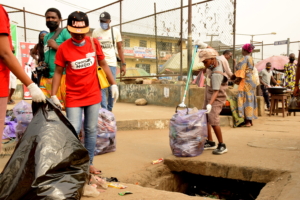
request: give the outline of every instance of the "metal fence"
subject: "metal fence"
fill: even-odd
[[[89,12],[90,19],[95,17],[95,12],[99,16],[101,12],[105,11],[110,13],[112,17],[112,25],[119,28],[122,32],[124,51],[128,68],[142,68],[151,75],[156,76],[164,74],[168,74],[168,76],[181,76],[186,74],[189,67],[190,59],[189,48],[192,45],[188,42],[189,30],[189,21],[191,21],[191,36],[194,41],[198,39],[207,42],[211,46],[215,48],[218,46],[225,46],[231,49],[233,36],[232,36],[234,21],[234,0],[211,0],[201,1],[191,4],[190,8],[192,15],[189,15],[188,1],[179,0],[167,1],[156,1],[156,4],[152,1],[130,0],[124,0],[122,1],[117,1],[110,5]],[[99,20],[94,20],[93,25],[99,27]]]
[[[110,4],[87,11],[90,21],[90,27],[95,28],[99,27],[99,16],[102,11],[110,12],[112,19],[111,25],[120,29],[122,34],[125,57],[128,68],[141,68],[148,72],[150,76],[162,76],[160,75],[181,77],[187,73],[191,59],[191,49],[192,45],[191,40],[195,40],[200,39],[216,49],[225,49],[232,48],[233,37],[231,33],[234,31],[234,0],[201,0],[192,4],[190,0],[155,1],[140,0],[118,0]],[[37,25],[45,24],[45,19],[43,15],[38,14],[21,9],[4,5],[9,14],[12,21],[16,21],[19,28],[19,33],[24,37],[24,41],[37,41],[38,37],[38,32],[42,29]],[[62,26],[66,26],[66,19],[63,20]]]
[[[10,5],[3,5],[8,13],[10,18],[11,22],[17,25],[18,29],[18,33],[20,41],[31,42],[37,42],[38,40],[38,35],[41,30],[42,30],[40,26],[36,26],[41,24],[45,24],[45,16],[43,15],[28,11],[27,11],[24,6],[22,9],[9,6]]]

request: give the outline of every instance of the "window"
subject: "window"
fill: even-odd
[[[139,47],[147,47],[147,41],[145,40],[140,40]]]
[[[130,39],[126,39],[124,40],[125,44],[124,43],[125,47],[130,47]]]
[[[136,68],[140,68],[145,70],[146,72],[150,73],[150,64],[136,64]]]
[[[157,42],[157,45],[158,51],[172,51],[172,43],[166,42],[164,42],[160,41],[162,42]]]
[[[177,44],[179,43],[173,43],[173,53],[178,53],[180,49],[180,45]]]

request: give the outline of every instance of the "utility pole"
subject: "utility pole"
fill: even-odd
[[[288,38],[287,41],[287,56],[289,56],[290,52],[289,54],[290,50],[290,38]]]
[[[235,56],[235,51],[236,35],[236,0],[234,0],[234,14],[233,12],[234,16],[233,29],[233,54],[232,58],[234,61],[236,54]],[[233,61],[233,68],[232,66],[233,73],[235,72],[235,68],[234,64],[235,64]]]
[[[264,44],[262,40],[262,42],[262,61],[263,59],[263,46]]]
[[[182,50],[183,46],[183,0],[181,0],[181,13],[180,22],[181,20],[180,25],[180,34],[181,32],[180,37],[180,72],[179,81],[182,81],[182,77],[183,73],[182,75],[183,59],[183,48]]]
[[[26,28],[26,18],[25,11],[25,7],[23,7],[23,13],[24,27],[24,41],[27,42]]]
[[[191,66],[192,56],[192,50],[193,52],[192,47],[192,0],[188,0],[188,49],[187,47],[188,53],[188,61],[187,72],[189,72]]]
[[[154,16],[155,24],[155,35],[156,49],[156,71],[157,79],[159,78],[158,75],[158,55],[159,57],[158,53],[157,34],[157,20],[156,7],[156,3],[154,3],[154,8],[155,18]]]
[[[215,36],[219,36],[219,34],[212,34],[208,35],[208,34],[206,35],[211,37],[210,42],[210,47],[212,47],[212,43],[214,35]]]

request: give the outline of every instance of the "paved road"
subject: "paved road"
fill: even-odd
[[[217,163],[222,165],[253,168],[258,169],[277,170],[279,174],[282,172],[288,172],[290,178],[286,182],[278,183],[279,199],[298,199],[300,192],[300,167],[299,163],[300,157],[300,112],[297,117],[291,116],[284,118],[280,116],[262,117],[254,121],[254,126],[250,128],[234,128],[226,127],[222,128],[224,136],[224,140],[229,150],[227,154],[219,156],[212,155],[210,151],[205,151],[202,155],[192,158],[175,158],[171,153],[169,142],[168,129],[159,130],[129,131],[119,131],[117,134],[117,151],[115,152],[95,157],[94,164],[103,171],[103,176],[109,177],[113,176],[119,178],[119,180],[127,182],[130,191],[134,191],[133,195],[126,197],[119,197],[117,194],[120,190],[110,188],[97,199],[151,199],[155,196],[159,199],[190,199],[191,197],[182,196],[175,193],[168,193],[157,190],[152,190],[133,185],[128,184],[138,182],[141,176],[136,176],[140,173],[149,173],[153,167],[150,162],[161,157],[165,158],[170,162],[177,163],[184,162],[185,164],[192,163]],[[169,118],[174,112],[173,108],[154,106],[137,107],[130,104],[119,103],[116,107],[115,116],[120,119],[128,117],[150,117],[156,118],[156,112],[162,117]],[[266,188],[263,192],[264,196],[260,199],[271,199],[272,192]],[[9,157],[0,158],[0,170],[2,170]],[[182,169],[197,173],[195,170],[182,167]]]

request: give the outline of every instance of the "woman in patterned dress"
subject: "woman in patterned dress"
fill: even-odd
[[[254,64],[253,59],[250,55],[253,50],[254,50],[254,46],[251,44],[245,44],[242,48],[242,54],[243,56],[237,65],[235,75],[237,78],[237,82],[239,82],[238,93],[237,100],[238,98],[238,111],[239,117],[243,117],[245,120],[245,127],[249,127],[253,126],[252,120],[257,118],[257,101],[255,93],[256,89],[256,84],[255,77],[253,74]]]

